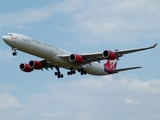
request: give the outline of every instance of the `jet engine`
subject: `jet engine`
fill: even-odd
[[[102,54],[103,57],[110,60],[114,60],[117,59],[117,56],[115,52],[109,50],[105,50]]]
[[[25,72],[29,72],[33,71],[33,68],[30,67],[29,64],[23,63],[21,63],[19,67],[20,67],[21,70]]]
[[[43,66],[41,62],[39,61],[32,60],[29,62],[29,66],[34,69],[37,69],[38,70],[43,68]]]
[[[82,56],[77,54],[71,54],[69,58],[69,59],[71,62],[75,62],[75,63],[79,64],[83,63],[84,60]]]

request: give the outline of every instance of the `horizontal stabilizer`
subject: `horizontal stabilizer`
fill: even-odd
[[[116,69],[112,71],[114,71],[114,73],[122,72],[120,71],[125,71],[129,70],[143,68],[139,66],[135,67],[131,67],[127,68]]]

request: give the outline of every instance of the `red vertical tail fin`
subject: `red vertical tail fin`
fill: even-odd
[[[113,72],[114,69],[115,71],[117,64],[118,60],[116,59],[114,60],[108,60],[104,65],[104,70],[110,74],[114,73]]]

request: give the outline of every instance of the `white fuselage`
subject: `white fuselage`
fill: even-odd
[[[42,58],[50,62],[56,66],[61,67],[67,69],[73,68],[73,69],[77,70],[79,67],[79,65],[74,63],[67,60],[62,59],[58,56],[63,55],[71,55],[72,53],[58,48],[50,45],[48,45],[39,41],[35,40],[31,38],[20,34],[12,33],[11,34],[7,34],[3,36],[3,40],[6,41],[4,42],[13,48],[16,47],[18,51],[19,50],[26,53]],[[92,62],[91,64],[87,64],[83,65],[84,70],[89,74],[96,75],[107,75],[108,73],[104,71],[104,66],[101,64],[97,62]]]

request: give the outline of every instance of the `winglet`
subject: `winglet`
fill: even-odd
[[[155,48],[156,47],[158,43],[157,43],[152,46],[151,47],[151,48]]]

